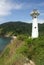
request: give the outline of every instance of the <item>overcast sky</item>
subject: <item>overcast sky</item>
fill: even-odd
[[[28,22],[32,22],[32,17],[30,16],[30,12],[34,9],[38,9],[40,13],[39,18],[38,16],[39,22],[44,22],[44,0],[0,0],[0,24],[3,23],[10,21],[19,21]]]

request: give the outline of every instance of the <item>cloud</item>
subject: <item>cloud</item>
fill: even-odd
[[[15,2],[14,3],[9,0],[0,0],[0,16],[5,16],[11,14],[11,10],[16,9],[14,10],[21,9],[22,8],[22,4],[19,4]]]
[[[43,24],[44,22],[44,20],[38,20],[38,23]]]
[[[44,16],[44,13],[39,14],[42,16]]]
[[[44,20],[40,19],[39,18],[38,23],[43,24],[44,22]],[[31,20],[27,20],[29,21],[24,21],[28,23],[33,23],[33,21]]]
[[[30,2],[29,3],[25,2],[21,3],[22,2],[19,3],[14,1],[13,3],[12,0],[0,0],[0,17],[6,16],[11,14],[12,12],[12,10],[17,10],[24,9],[28,9],[39,8],[44,5],[44,2],[40,3],[36,3]],[[44,15],[43,13],[40,15]]]

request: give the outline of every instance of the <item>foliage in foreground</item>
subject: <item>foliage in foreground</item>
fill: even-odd
[[[27,39],[24,45],[20,47],[20,49],[18,50],[21,53],[28,58],[34,61],[36,65],[44,65],[44,36],[42,36],[36,39]],[[20,50],[20,51],[19,50]]]
[[[31,59],[32,60],[35,62],[36,65],[44,65],[44,36],[42,36],[36,39],[32,39],[31,38],[29,39],[28,37],[25,36],[21,38],[21,36],[16,39],[16,40],[13,40],[13,42],[7,46],[7,48],[4,50],[4,52],[2,53],[2,56],[0,57],[0,65],[23,65],[24,62],[26,62],[26,58],[28,58],[29,60]],[[25,39],[24,38],[25,38]],[[24,39],[24,40],[23,39]]]

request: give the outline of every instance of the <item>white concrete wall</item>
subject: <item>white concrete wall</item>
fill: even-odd
[[[33,21],[32,26],[32,38],[37,38],[39,34],[38,33],[38,25],[37,18],[33,18],[32,23]]]

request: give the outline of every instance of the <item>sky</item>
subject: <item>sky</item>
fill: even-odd
[[[32,22],[32,16],[31,18],[30,14],[33,9],[39,9],[37,10],[41,13],[40,14],[38,18],[38,22],[39,22],[43,23],[44,21],[44,0],[0,0],[0,24],[7,22],[14,21],[20,21],[29,23]]]

